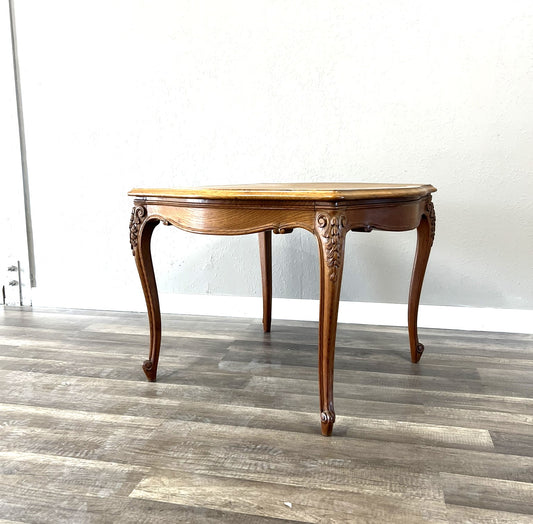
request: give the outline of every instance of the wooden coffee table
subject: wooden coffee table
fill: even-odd
[[[339,183],[303,184],[267,184],[171,189],[134,189],[128,194],[135,199],[130,221],[130,239],[147,305],[150,329],[150,343],[149,358],[143,364],[143,369],[149,381],[155,381],[156,377],[161,339],[161,319],[158,295],[150,249],[151,236],[155,226],[161,222],[193,233],[227,235],[259,234],[263,297],[263,329],[270,332],[272,295],[271,246],[271,233],[283,234],[290,233],[295,228],[303,228],[314,234],[318,242],[320,265],[320,299],[318,361],[321,430],[323,435],[331,435],[335,417],[333,396],[334,351],[346,236],[348,231],[368,232],[372,230],[403,231],[417,229],[417,246],[408,300],[408,329],[412,362],[418,362],[424,349],[418,338],[417,329],[417,315],[422,284],[435,232],[435,213],[431,195],[436,189],[430,185]]]

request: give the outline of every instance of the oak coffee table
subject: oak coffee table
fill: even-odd
[[[263,330],[268,333],[271,325],[272,281],[271,233],[284,234],[292,232],[294,228],[303,228],[314,234],[318,243],[320,266],[320,298],[318,360],[321,429],[323,435],[331,435],[335,417],[333,394],[334,355],[339,301],[342,277],[346,234],[350,231],[368,232],[372,230],[403,231],[417,229],[417,245],[408,299],[408,329],[412,362],[418,362],[424,349],[418,338],[417,327],[418,306],[425,272],[435,232],[435,213],[431,194],[437,190],[430,185],[374,184],[359,183],[263,184],[173,189],[134,189],[128,194],[135,198],[130,221],[130,242],[140,277],[147,305],[150,330],[149,358],[142,365],[149,382],[156,380],[161,338],[161,319],[158,295],[150,248],[151,237],[155,226],[161,222],[194,233],[222,235],[238,235],[258,233],[259,238],[263,299]]]

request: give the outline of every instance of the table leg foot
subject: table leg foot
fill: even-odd
[[[417,246],[410,286],[408,308],[408,326],[410,343],[411,359],[412,363],[417,363],[420,359],[424,350],[424,345],[418,340],[418,329],[417,322],[420,297],[425,273],[435,233],[435,223],[436,221],[434,207],[430,196],[427,200],[425,209],[419,225],[417,229]]]
[[[321,431],[324,436],[331,436],[335,417],[333,394],[334,358],[338,311],[343,268],[345,236],[347,231],[346,224],[346,217],[337,210],[317,212],[315,232],[319,245],[320,271],[320,306],[319,329],[319,384],[321,415]]]
[[[149,382],[155,382],[156,380],[156,367],[154,368],[153,362],[150,360],[145,360],[142,365],[142,368]]]
[[[130,241],[132,250],[136,263],[144,294],[147,306],[150,331],[150,341],[149,358],[143,363],[142,367],[149,381],[155,381],[156,379],[161,340],[161,318],[157,288],[153,266],[150,247],[152,232],[159,222],[159,219],[149,219],[145,206],[134,206],[130,222]]]
[[[335,412],[327,410],[329,411],[322,411],[320,419],[321,421],[321,431],[323,436],[331,436],[333,427],[335,420]]]

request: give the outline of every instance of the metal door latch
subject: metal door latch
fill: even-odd
[[[23,296],[21,276],[21,272],[20,261],[17,261],[17,265],[13,264],[7,267],[7,271],[11,273],[15,272],[17,274],[11,276],[16,278],[11,278],[7,284],[11,287],[18,287],[18,294],[19,296],[18,305],[21,306],[23,305]],[[3,304],[6,304],[6,288],[2,285],[2,294]],[[14,306],[14,297],[11,297],[11,292],[10,294],[9,304]]]

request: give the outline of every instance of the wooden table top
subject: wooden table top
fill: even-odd
[[[172,188],[152,189],[136,188],[129,191],[129,196],[139,197],[168,198],[235,200],[243,199],[262,200],[306,200],[310,201],[357,200],[379,198],[419,198],[427,195],[437,190],[432,185],[359,183],[267,183],[263,184],[228,185],[181,188]]]

